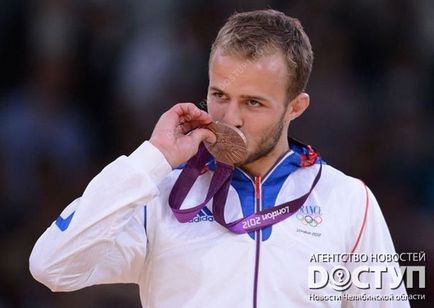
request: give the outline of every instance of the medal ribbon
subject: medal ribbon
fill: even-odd
[[[190,221],[218,192],[224,190],[228,191],[230,183],[232,178],[233,166],[228,165],[217,161],[217,168],[212,178],[205,200],[197,206],[187,209],[179,209],[192,187],[194,183],[201,173],[207,162],[210,157],[210,154],[202,143],[199,147],[198,153],[189,160],[176,181],[169,196],[169,205],[178,221],[182,223]],[[218,194],[224,203],[227,197],[227,191],[226,195]]]
[[[322,165],[320,160],[320,167],[310,188],[307,193],[298,198],[274,207],[254,213],[246,217],[227,223],[224,218],[224,211],[227,197],[233,173],[234,167],[217,161],[217,165],[210,184],[205,200],[197,206],[187,209],[179,209],[210,157],[210,155],[202,143],[199,148],[198,153],[189,160],[176,181],[169,196],[169,205],[178,221],[184,223],[189,221],[194,218],[201,209],[213,198],[213,214],[216,221],[221,225],[234,233],[240,234],[258,230],[274,224],[284,220],[297,212],[307,199],[321,177]],[[303,158],[302,162],[308,161],[314,164],[318,155],[309,148],[309,153],[307,158]]]

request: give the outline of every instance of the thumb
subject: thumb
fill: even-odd
[[[208,143],[213,144],[217,141],[217,137],[216,136],[213,132],[208,129],[204,128],[199,128],[194,130],[189,134],[191,138],[193,138],[198,144],[204,141]]]

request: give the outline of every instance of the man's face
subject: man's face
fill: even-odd
[[[287,130],[289,121],[285,121],[287,110],[287,72],[284,58],[280,53],[264,56],[251,60],[234,55],[222,54],[218,48],[210,61],[209,74],[210,80],[207,97],[208,111],[213,119],[239,128],[247,138],[248,148],[248,158],[242,165],[248,164],[273,152],[277,145],[287,144]]]

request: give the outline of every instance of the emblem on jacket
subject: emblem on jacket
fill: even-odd
[[[304,225],[312,227],[316,227],[320,224],[321,224],[323,220],[322,217],[321,209],[319,206],[315,205],[303,205],[299,210],[296,215],[297,219],[301,221]]]

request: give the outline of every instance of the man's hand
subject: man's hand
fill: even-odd
[[[216,142],[216,136],[209,130],[201,127],[212,122],[211,116],[191,103],[180,103],[170,109],[162,115],[156,125],[149,141],[163,153],[170,165],[174,168],[191,158],[198,151],[198,147],[201,142],[205,141],[212,144]]]

